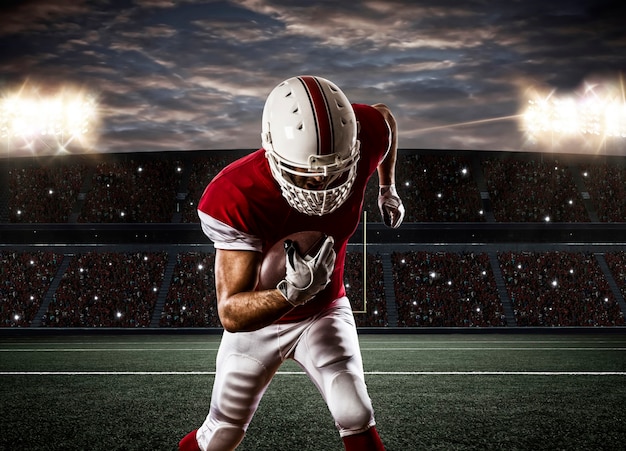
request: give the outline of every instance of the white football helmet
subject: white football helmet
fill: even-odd
[[[280,185],[283,196],[294,209],[308,215],[322,215],[330,213],[340,207],[350,194],[356,175],[360,144],[357,138],[358,126],[353,108],[344,93],[333,83],[320,77],[310,76],[301,76],[288,79],[277,86],[267,98],[262,117],[262,145],[265,150],[273,176]]]

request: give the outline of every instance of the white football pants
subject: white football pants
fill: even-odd
[[[349,301],[345,297],[336,301],[333,307],[312,318],[300,322],[270,325],[257,331],[232,333],[224,332],[217,356],[215,377],[209,414],[197,433],[197,442],[203,451],[234,450],[242,440],[263,395],[276,371],[286,359],[292,359],[300,365],[319,390],[329,408],[341,437],[363,432],[375,424],[372,406],[365,384],[359,344],[354,319]]]

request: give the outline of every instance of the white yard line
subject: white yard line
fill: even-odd
[[[371,371],[364,374],[373,376],[378,375],[392,376],[417,375],[422,376],[444,375],[448,376],[465,375],[492,376],[626,376],[626,372],[604,371],[406,371],[387,372],[375,371]],[[158,375],[167,376],[172,375],[176,376],[199,375],[215,375],[215,371],[0,371],[0,376],[117,376],[123,376],[127,375],[136,376],[147,376]],[[276,375],[305,375],[304,372],[279,371]]]
[[[382,351],[386,352],[393,351],[417,351],[421,352],[428,351],[534,351],[558,351],[562,350],[573,351],[626,351],[626,347],[605,347],[601,346],[577,347],[566,346],[540,347],[495,347],[475,346],[473,347],[383,347],[379,348],[361,347],[361,351]],[[172,351],[176,352],[181,351],[217,351],[217,347],[202,348],[200,347],[178,348],[155,348],[151,347],[131,348],[122,347],[110,348],[89,347],[87,348],[25,348],[14,347],[10,348],[0,348],[0,352],[153,352]]]

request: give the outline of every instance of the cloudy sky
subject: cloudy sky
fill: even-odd
[[[17,89],[45,96],[70,87],[98,100],[98,139],[91,144],[95,150],[112,152],[133,151],[220,149],[252,149],[260,147],[260,118],[266,95],[282,80],[297,74],[316,74],[330,79],[339,85],[354,103],[387,103],[398,118],[401,148],[434,149],[531,150],[543,145],[521,131],[518,116],[526,106],[529,93],[546,92],[561,95],[580,95],[608,83],[617,84],[626,68],[626,9],[623,1],[585,0],[426,0],[314,1],[260,0],[219,1],[171,0],[41,0],[21,1],[3,0],[0,10],[0,90],[5,97]],[[20,145],[14,142],[11,151],[18,155]]]

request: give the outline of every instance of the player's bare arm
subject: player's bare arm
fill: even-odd
[[[371,106],[382,114],[388,124],[390,131],[390,142],[388,151],[385,157],[378,166],[379,186],[389,186],[395,184],[395,168],[397,156],[397,123],[390,109],[386,105],[378,103]]]
[[[404,207],[396,189],[395,182],[395,168],[397,156],[397,124],[395,119],[389,108],[383,104],[376,104],[371,106],[378,110],[383,116],[388,125],[390,134],[389,147],[385,156],[378,166],[377,170],[379,181],[379,188],[378,205],[385,224],[389,227],[395,228],[399,227],[403,220],[405,212]]]
[[[254,291],[263,255],[259,252],[227,250],[217,249],[216,254],[215,272],[218,313],[223,327],[230,332],[235,332],[256,330],[274,322],[292,309],[293,305],[288,302],[278,289]]]

